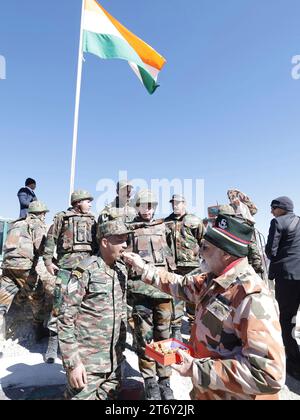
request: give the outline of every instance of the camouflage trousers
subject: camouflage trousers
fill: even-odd
[[[61,304],[62,306],[63,295],[67,287],[70,278],[71,272],[71,268],[70,270],[64,269],[60,269],[58,273],[56,278],[54,291],[53,302],[53,306],[47,324],[48,329],[53,332],[57,334],[57,318],[60,312]]]
[[[181,328],[182,320],[182,319],[184,315],[184,301],[173,298],[172,301],[172,312],[171,327],[176,327]]]
[[[170,377],[172,368],[163,366],[145,355],[145,346],[154,340],[156,342],[170,338],[170,327],[172,307],[171,300],[169,299],[155,299],[139,294],[134,294],[133,313],[133,317],[135,330],[134,331],[137,343],[137,353],[139,361],[139,369],[141,374],[144,379],[156,377],[156,374],[160,378]]]
[[[45,291],[42,283],[35,270],[9,269],[4,269],[0,281],[0,314],[4,315],[8,312],[15,297],[16,297],[16,303],[21,304],[26,300],[28,300],[32,310],[34,321],[38,323],[43,322],[46,316],[45,307]]]
[[[184,315],[185,310],[184,309],[184,305],[186,308],[186,312],[188,317],[189,323],[193,323],[195,319],[195,305],[191,303],[182,301],[175,298],[173,298],[173,311],[171,325],[173,327],[181,327],[182,321],[182,319]],[[195,269],[193,268],[195,267],[180,267],[174,272],[177,274],[184,276],[188,274]]]
[[[87,384],[85,388],[81,390],[72,389],[68,383],[67,387],[66,394],[66,399],[71,400],[116,400],[119,394],[121,381],[121,369],[119,366],[116,371],[111,373],[95,373],[87,372]]]

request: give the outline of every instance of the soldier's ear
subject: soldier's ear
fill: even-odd
[[[103,237],[105,238],[101,238],[100,243],[100,244],[103,248],[107,248],[108,242],[107,238]]]

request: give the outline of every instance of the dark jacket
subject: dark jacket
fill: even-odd
[[[32,192],[29,188],[25,187],[24,187],[19,190],[17,195],[20,203],[20,218],[23,218],[27,216],[28,208],[30,203],[37,200],[37,198],[34,192]]]
[[[270,261],[269,278],[273,279],[300,280],[300,220],[294,213],[290,212],[285,215],[274,218],[271,222],[266,248],[266,254]]]

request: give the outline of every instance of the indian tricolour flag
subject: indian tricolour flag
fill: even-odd
[[[83,51],[94,54],[104,59],[108,59],[115,58],[127,60],[129,64],[140,79],[150,94],[154,92],[158,86],[157,79],[159,72],[167,61],[151,47],[128,30],[113,17],[94,0],[85,0],[83,22]]]

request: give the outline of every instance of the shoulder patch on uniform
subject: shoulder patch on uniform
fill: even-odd
[[[201,224],[201,220],[198,216],[190,214],[189,214],[185,216],[184,220],[184,224],[189,227],[192,228],[196,228]]]
[[[68,294],[71,294],[78,290],[78,280],[80,277],[75,277],[75,273],[77,272],[73,272],[72,275],[72,276],[68,284],[67,289]],[[79,273],[80,275],[81,276],[81,273]]]
[[[82,277],[83,271],[81,271],[77,269],[76,269],[72,271],[72,278],[73,276],[76,277],[78,279],[80,279]]]
[[[80,262],[80,263],[73,271],[73,272],[77,271],[81,273],[82,273],[89,268],[90,265],[97,261],[98,257],[96,256],[93,256],[89,257]]]

